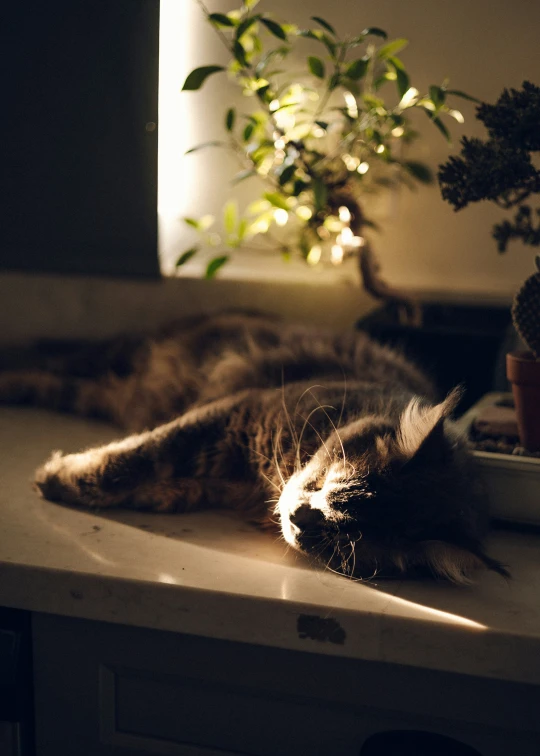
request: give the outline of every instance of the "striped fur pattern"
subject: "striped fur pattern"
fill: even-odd
[[[31,404],[109,420],[131,432],[126,438],[103,447],[66,455],[56,451],[36,474],[36,486],[46,499],[90,507],[130,507],[165,512],[184,512],[210,507],[231,508],[264,528],[277,529],[290,545],[322,562],[331,570],[356,578],[428,574],[464,585],[475,568],[486,567],[507,575],[503,567],[484,553],[482,543],[487,521],[486,507],[463,442],[454,432],[448,419],[457,399],[455,393],[439,404],[428,378],[400,354],[371,341],[363,332],[334,333],[284,323],[261,316],[231,313],[180,322],[151,338],[96,346],[81,346],[52,357],[42,348],[40,360],[0,371],[0,402]]]

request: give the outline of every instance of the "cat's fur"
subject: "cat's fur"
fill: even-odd
[[[178,323],[152,339],[121,341],[45,359],[44,367],[0,371],[0,401],[28,403],[108,419],[136,434],[106,446],[68,455],[58,452],[36,473],[36,484],[45,498],[90,507],[124,506],[180,513],[206,507],[230,507],[262,525],[279,527],[286,542],[346,575],[365,577],[425,572],[463,584],[472,570],[483,565],[505,575],[504,567],[484,554],[481,544],[487,521],[485,506],[465,445],[447,420],[456,402],[455,394],[438,404],[430,381],[400,354],[374,343],[362,332],[333,333],[285,323],[256,315],[227,314]]]

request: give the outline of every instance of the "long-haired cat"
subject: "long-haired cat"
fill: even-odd
[[[265,527],[278,527],[287,543],[345,575],[363,578],[425,573],[465,584],[472,570],[484,566],[506,576],[506,570],[481,549],[488,513],[467,449],[448,419],[459,396],[456,391],[437,404],[433,387],[421,371],[396,352],[375,343],[361,332],[333,333],[248,314],[222,314],[179,323],[151,339],[112,342],[43,358],[41,365],[0,371],[0,401],[28,403],[110,420],[133,433],[123,440],[75,454],[56,452],[36,473],[36,485],[46,499],[91,507],[124,506],[166,512],[184,512],[209,507],[231,508]]]

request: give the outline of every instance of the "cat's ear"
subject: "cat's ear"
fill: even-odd
[[[479,550],[472,551],[462,546],[441,541],[434,540],[424,542],[421,546],[421,553],[416,561],[417,564],[421,564],[426,567],[436,576],[460,585],[468,585],[472,583],[471,573],[481,568],[486,568],[492,570],[505,577],[509,578],[510,574],[500,562],[489,557]]]
[[[454,389],[443,402],[431,407],[422,406],[421,401],[416,398],[411,400],[401,416],[397,436],[398,447],[404,456],[419,461],[432,462],[443,461],[450,451],[450,445],[445,433],[444,422],[450,415],[459,401],[461,396],[460,389]]]

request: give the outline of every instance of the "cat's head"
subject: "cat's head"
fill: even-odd
[[[277,506],[284,538],[290,545],[318,559],[335,571],[355,577],[365,578],[427,573],[462,584],[469,582],[470,572],[479,567],[487,567],[507,576],[503,566],[483,553],[481,543],[485,522],[482,498],[464,445],[447,419],[460,396],[455,391],[441,404],[430,406],[413,399],[395,422],[376,415],[360,418],[333,433],[304,467],[293,475],[284,487]]]

